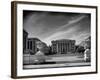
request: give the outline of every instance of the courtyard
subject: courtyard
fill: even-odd
[[[72,53],[70,54],[57,54],[53,55],[45,56],[45,61],[47,62],[40,64],[34,64],[34,59],[36,58],[35,55],[24,55],[24,64],[23,69],[31,69],[46,68],[53,68],[57,67],[55,68],[59,67],[57,68],[62,67],[75,67],[86,66],[90,66],[91,64],[91,62],[88,62],[84,61],[84,57],[82,53]]]

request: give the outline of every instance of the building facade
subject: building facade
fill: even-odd
[[[56,40],[51,42],[52,44],[52,52],[60,54],[67,54],[69,52],[74,52],[75,50],[75,40],[62,39],[60,40]]]
[[[38,51],[36,43],[37,41],[41,41],[37,38],[28,38],[27,43],[27,49],[28,53],[29,53],[33,55],[34,54]]]
[[[23,32],[23,53],[26,53],[27,47],[27,43],[28,35],[28,31],[27,33],[24,29]]]

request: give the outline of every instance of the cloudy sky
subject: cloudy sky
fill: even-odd
[[[52,40],[63,39],[71,39],[76,40],[76,44],[78,44],[89,36],[90,36],[90,26],[91,26],[90,24],[91,16],[90,14],[80,13],[69,13],[65,12],[67,13],[61,12],[51,12],[35,11],[23,11],[23,27],[28,33],[28,37],[34,37],[38,38],[42,41],[48,44],[49,45],[50,45]]]

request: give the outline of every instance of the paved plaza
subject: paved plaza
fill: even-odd
[[[53,67],[51,68],[58,67],[73,67],[86,66],[90,66],[91,65],[90,62],[85,62],[82,54],[70,54],[62,55],[64,54],[60,55],[62,54],[58,55],[54,55],[48,56],[45,57],[46,61],[46,65],[45,63],[43,64],[32,64],[34,58],[35,58],[34,54],[32,57],[31,55],[29,59],[30,59],[29,63],[31,64],[27,64],[22,67],[25,69],[32,69],[36,68],[34,69],[39,68],[49,68]],[[52,64],[48,64],[51,62],[56,62]]]

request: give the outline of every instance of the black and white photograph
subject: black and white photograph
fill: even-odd
[[[37,77],[54,76],[67,75],[82,74],[86,74],[97,73],[97,7],[95,6],[74,5],[66,4],[59,4],[45,3],[25,2],[20,2],[14,1],[16,2],[12,2],[12,50],[12,54],[11,56],[12,60],[11,64],[12,68],[12,76],[16,78],[21,77]]]
[[[62,12],[51,12],[39,11],[35,11],[23,10],[23,69],[47,68],[58,67],[56,68],[65,67],[72,67],[87,66],[91,66],[91,14],[84,13],[80,13]]]

